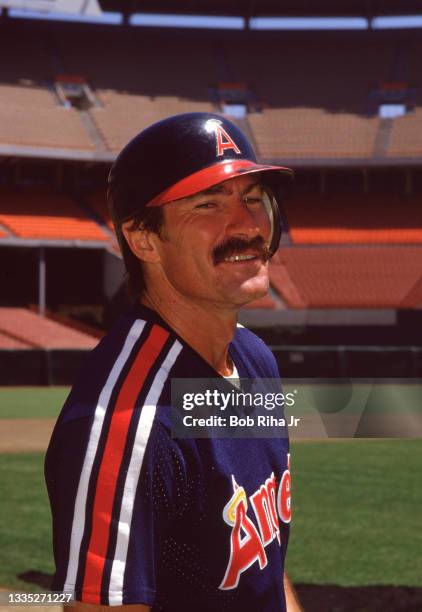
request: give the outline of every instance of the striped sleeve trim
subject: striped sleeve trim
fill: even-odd
[[[117,359],[101,392],[95,414],[79,483],[74,510],[68,567],[64,590],[75,593],[76,597],[88,603],[118,605],[122,603],[121,597],[135,493],[146,447],[154,419],[157,402],[170,371],[182,347],[178,340],[169,345],[169,332],[155,324],[148,331],[146,321],[138,320],[133,324]],[[105,572],[108,547],[117,518],[117,539],[109,582]],[[130,459],[121,497],[116,494],[118,484],[124,475],[122,468],[123,461],[128,452]],[[135,411],[137,400],[141,392],[145,398],[139,414]],[[135,425],[136,431],[134,438],[128,434]]]
[[[176,341],[170,350],[162,366],[156,376],[146,399],[137,428],[135,440],[124,489],[123,502],[119,519],[119,524],[115,556],[112,567],[110,582],[110,590],[109,601],[110,605],[123,605],[122,597],[125,569],[130,536],[130,529],[135,499],[136,490],[148,440],[155,416],[156,406],[169,372],[182,348],[180,343]]]

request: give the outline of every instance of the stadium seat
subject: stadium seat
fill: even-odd
[[[302,157],[307,158],[367,158],[372,156],[379,119],[361,117],[347,113],[332,114],[322,109],[306,108],[294,108],[276,109],[265,109],[261,114],[251,114],[248,119],[254,133],[259,155],[265,159]]]
[[[18,189],[14,190],[3,188],[0,193],[0,223],[8,229],[16,236],[23,238],[60,239],[107,241],[108,237],[95,221],[91,220],[83,210],[67,196],[59,194],[47,189],[35,188]]]
[[[299,246],[280,249],[270,266],[270,276],[272,285],[291,308],[400,308],[414,289],[421,282],[422,258],[422,245],[418,246],[308,246]],[[286,277],[297,292],[293,292],[286,281]]]
[[[299,194],[283,203],[288,221],[290,236],[294,244],[375,244],[379,243],[390,244],[422,244],[422,211],[419,198],[415,196],[409,197],[384,194],[358,195],[335,193],[326,196],[315,194]]]
[[[388,151],[388,157],[405,157],[409,158],[422,156],[422,141],[421,137],[422,129],[422,108],[416,108],[414,111],[402,117],[396,118],[393,123],[392,131]]]
[[[17,349],[32,348],[49,349],[70,349],[91,349],[98,343],[98,339],[85,333],[39,315],[24,308],[0,307],[0,349],[12,348]]]
[[[173,114],[199,111],[212,112],[214,107],[208,102],[197,102],[172,96],[151,98],[147,96],[136,95],[110,90],[98,90],[97,93],[103,104],[102,108],[92,108],[91,114],[97,126],[108,146],[112,151],[118,152],[135,134],[151,124]]]
[[[65,108],[60,105],[53,92],[44,87],[21,85],[10,85],[0,84],[0,144],[7,145],[17,145],[31,147],[51,147],[65,149],[94,150],[94,145],[84,128],[76,110],[72,108]]]

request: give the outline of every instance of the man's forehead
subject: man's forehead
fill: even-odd
[[[253,176],[248,176],[236,177],[226,180],[190,196],[187,199],[197,198],[205,195],[224,194],[231,194],[237,184],[242,190],[246,192],[252,189],[256,186],[261,186],[261,181],[259,173],[257,173]]]

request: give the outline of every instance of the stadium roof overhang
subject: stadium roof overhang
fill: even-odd
[[[112,163],[116,156],[113,152],[92,151],[73,149],[25,146],[4,144],[0,144],[0,158],[35,159],[57,160],[84,162],[95,162]]]
[[[365,0],[318,0],[314,3],[307,0],[163,0],[98,0],[100,6],[103,11],[122,13],[128,15],[136,13],[212,15],[253,17],[278,16],[361,16],[421,14],[422,6],[420,0]]]

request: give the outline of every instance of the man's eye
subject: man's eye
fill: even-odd
[[[215,207],[217,203],[213,202],[203,202],[205,203],[201,203],[195,206],[195,209],[210,209]]]
[[[245,198],[245,203],[248,205],[261,205],[263,204],[263,200],[262,197],[249,197]]]

